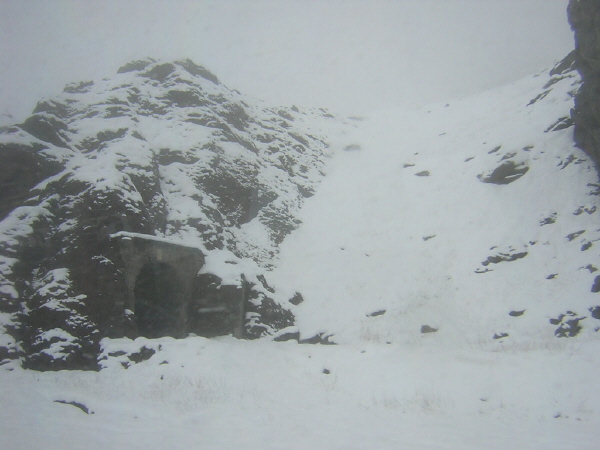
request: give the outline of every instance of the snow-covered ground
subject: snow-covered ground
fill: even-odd
[[[600,413],[598,320],[589,315],[589,308],[600,304],[600,294],[591,292],[598,260],[598,197],[592,194],[597,177],[586,157],[572,145],[572,128],[545,132],[560,118],[568,115],[576,78],[558,79],[546,96],[528,106],[549,80],[544,74],[458,102],[412,111],[395,110],[379,111],[354,122],[356,126],[335,138],[334,153],[321,186],[301,211],[303,225],[286,239],[269,282],[287,299],[297,290],[303,293],[304,302],[292,307],[302,337],[326,332],[337,345],[305,345],[267,340],[239,341],[229,337],[209,339],[104,340],[105,368],[99,372],[34,372],[6,366],[0,373],[0,440],[2,448],[13,449],[150,449],[159,448],[182,449],[596,449]],[[524,176],[507,185],[484,183],[479,179],[507,160],[530,168]],[[557,338],[551,320],[570,311],[581,318],[581,331],[576,338]],[[147,360],[136,364],[126,356],[145,347],[156,352]],[[525,254],[517,260],[483,264],[490,256]]]
[[[412,346],[371,344],[328,346],[267,342],[245,342],[227,338],[212,340],[192,338],[181,341],[162,339],[162,350],[148,361],[124,369],[120,365],[98,372],[0,372],[2,448],[10,449],[97,449],[118,448],[141,449],[401,449],[597,449],[599,391],[595,387],[599,367],[597,343],[557,342],[546,348],[490,351],[483,347],[457,348],[425,341]],[[76,402],[87,407],[89,414],[72,405],[57,402]]]

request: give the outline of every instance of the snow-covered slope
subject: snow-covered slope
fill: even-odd
[[[600,267],[597,174],[583,152],[574,147],[568,115],[579,80],[574,72],[555,70],[550,78],[547,73],[537,74],[506,87],[448,105],[431,106],[420,111],[384,110],[363,119],[342,140],[327,177],[316,196],[307,203],[301,214],[302,226],[283,243],[279,266],[270,277],[278,286],[303,292],[305,302],[293,308],[301,335],[326,334],[336,343],[368,342],[412,344],[424,338],[441,343],[486,343],[527,346],[538,341],[578,335],[596,339],[600,321],[599,285],[596,270]]]

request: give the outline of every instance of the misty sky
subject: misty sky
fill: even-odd
[[[27,116],[40,98],[59,93],[67,82],[109,77],[125,62],[149,56],[170,59],[188,57],[212,71],[228,86],[274,104],[322,106],[347,114],[362,114],[374,109],[396,106],[413,107],[432,102],[449,100],[507,83],[550,66],[573,48],[573,37],[566,18],[567,0],[192,0],[187,1],[125,0],[83,1],[1,0],[0,8],[0,114],[11,113],[17,121]]]

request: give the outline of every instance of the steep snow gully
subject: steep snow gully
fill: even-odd
[[[552,70],[470,98],[410,111],[395,109],[340,120],[325,111],[268,107],[222,86],[214,75],[189,61],[168,63],[149,60],[128,65],[115,79],[71,85],[56,100],[45,100],[33,118],[0,134],[4,161],[16,161],[3,169],[4,183],[16,183],[10,198],[2,202],[2,364],[0,372],[0,438],[3,448],[91,448],[422,449],[597,448],[600,402],[597,384],[600,319],[599,186],[594,164],[574,143],[570,110],[581,79],[567,59]],[[179,306],[187,294],[194,309],[222,321],[223,304],[243,305],[242,340],[202,327],[183,339],[140,332],[134,316],[176,296]],[[172,279],[180,246],[201,269],[184,296]],[[144,275],[127,284],[127,261],[135,260]],[[124,258],[114,239],[127,248],[137,245],[147,249]],[[32,371],[22,366],[42,369],[85,368],[97,370]],[[20,180],[18,167],[35,166]],[[138,306],[145,295],[153,302]]]

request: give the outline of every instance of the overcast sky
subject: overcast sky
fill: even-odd
[[[510,82],[550,66],[573,48],[573,37],[566,18],[567,0],[171,0],[120,0],[86,1],[1,0],[0,8],[0,113],[11,113],[17,121],[27,116],[40,98],[60,92],[67,82],[110,77],[124,62],[149,56],[170,59],[188,57],[212,71],[228,86],[271,103],[323,106],[346,114],[361,114],[373,109],[395,106],[413,107],[432,102],[446,101]]]

